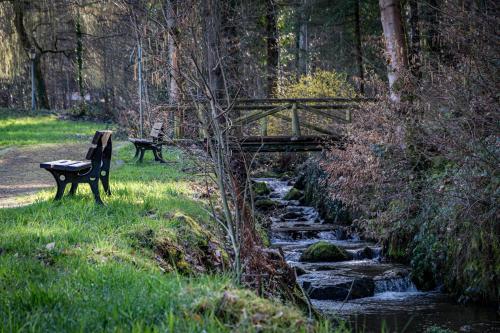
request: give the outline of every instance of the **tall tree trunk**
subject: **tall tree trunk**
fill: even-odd
[[[308,55],[309,50],[308,43],[308,27],[309,13],[308,0],[302,0],[301,6],[297,9],[298,11],[298,19],[297,34],[296,38],[297,42],[297,51],[296,55],[297,69],[297,73],[299,77],[308,73]]]
[[[406,67],[407,59],[404,41],[404,35],[402,23],[401,13],[398,0],[379,0],[379,4],[381,13],[381,20],[384,34],[387,57],[387,64],[388,76],[391,98],[394,102],[399,102],[401,97],[396,88],[396,82],[400,79],[401,75]]]
[[[429,47],[430,52],[434,55],[440,56],[440,45],[438,29],[439,29],[440,11],[439,0],[428,0],[427,5],[426,15],[427,27],[427,43]]]
[[[80,96],[82,100],[82,103],[85,103],[85,97],[83,79],[83,35],[80,16],[79,11],[77,14],[75,26],[76,40],[76,51],[77,73],[77,80],[79,91]]]
[[[224,85],[221,63],[219,42],[220,38],[220,10],[219,1],[213,0],[203,0],[203,7],[204,31],[204,36],[206,51],[206,61],[208,68],[208,83],[211,91],[214,95],[213,97],[220,101],[223,95]]]
[[[420,67],[421,63],[420,33],[419,25],[418,0],[409,0],[409,36],[410,46],[409,50],[410,56],[409,55],[410,61],[411,71],[415,77],[421,77]]]
[[[169,34],[168,37],[168,60],[169,66],[168,70],[169,76],[169,103],[172,105],[178,105],[179,101],[179,83],[180,77],[178,59],[179,38],[178,33],[177,4],[175,0],[166,0],[165,4],[167,24]],[[179,107],[175,112],[168,114],[168,122],[174,126],[169,126],[174,130],[169,133],[170,136],[179,138],[183,136],[183,116],[182,111]]]
[[[176,3],[173,2],[176,0],[166,0],[166,7],[167,25],[169,33],[168,40],[168,60],[169,66],[168,70],[169,76],[169,100],[170,104],[174,104],[178,103],[179,99],[179,88],[178,84],[179,78],[178,53],[178,47],[177,43],[179,42],[178,38],[177,17],[177,8]]]
[[[236,94],[240,87],[240,68],[241,64],[240,45],[240,41],[238,33],[237,25],[240,21],[238,19],[238,10],[237,6],[238,0],[221,0],[222,9],[221,21],[222,37],[221,52],[223,53],[225,76],[225,84],[228,91],[232,97]]]
[[[277,74],[279,59],[278,32],[276,18],[276,4],[275,0],[267,0],[266,17],[267,53],[267,97],[271,98],[275,92],[276,87],[277,83]]]
[[[103,74],[104,86],[104,109],[106,114],[113,115],[112,110],[110,106],[109,82],[109,74],[108,70],[109,64],[107,45],[106,43],[103,43],[102,50],[103,64],[103,68],[101,69]]]
[[[238,33],[237,25],[239,21],[238,16],[237,0],[223,0],[221,3],[221,23],[222,43],[220,49],[223,55],[224,77],[224,85],[229,96],[226,96],[226,104],[229,105],[232,99],[236,98],[241,86],[241,79],[240,74],[241,66],[240,41]],[[240,137],[242,136],[242,126],[233,126],[232,131],[233,135]],[[241,117],[241,112],[237,109],[233,109],[230,116],[234,119]]]
[[[34,48],[29,38],[24,25],[24,13],[26,9],[26,3],[22,1],[13,1],[14,17],[14,23],[21,45],[28,55]],[[39,107],[43,109],[50,109],[50,107],[47,95],[45,82],[42,71],[41,66],[41,58],[43,53],[37,51],[35,58],[33,62],[34,70],[34,77],[35,81]]]
[[[354,0],[354,9],[355,25],[356,47],[356,57],[358,69],[358,73],[360,81],[360,93],[364,95],[364,76],[362,48],[361,28],[360,19],[360,9],[359,0]]]
[[[34,64],[34,73],[37,95],[38,102],[40,108],[45,109],[50,109],[50,106],[46,89],[46,85],[41,67],[41,60],[43,53],[37,53],[35,57]]]

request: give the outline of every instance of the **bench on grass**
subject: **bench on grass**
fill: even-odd
[[[109,184],[109,175],[112,151],[111,131],[97,131],[94,136],[92,142],[94,146],[89,148],[86,157],[86,161],[62,160],[41,163],[40,167],[50,172],[53,176],[57,184],[57,192],[54,200],[60,200],[64,193],[67,184],[71,183],[70,195],[75,195],[79,183],[87,183],[89,184],[95,199],[98,204],[103,204],[99,192],[99,181],[100,179],[106,194],[111,195]]]
[[[151,139],[128,138],[135,146],[136,150],[134,158],[135,160],[139,155],[139,162],[143,162],[144,155],[146,150],[152,150],[155,160],[161,163],[166,163],[162,155],[162,146],[164,145],[163,138],[163,122],[155,122],[149,135]]]

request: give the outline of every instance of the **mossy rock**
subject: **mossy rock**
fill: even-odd
[[[268,195],[272,192],[271,191],[265,182],[255,182],[253,185],[253,190],[255,194],[255,195],[260,196]]]
[[[454,333],[455,331],[444,328],[443,328],[436,326],[430,326],[432,327],[428,327],[425,331],[425,333]]]
[[[285,195],[284,199],[287,200],[299,200],[303,195],[301,191],[295,188],[293,188]]]
[[[333,262],[349,260],[350,258],[348,253],[344,250],[340,248],[335,245],[325,241],[320,241],[309,246],[300,257],[300,261],[315,262]]]
[[[262,171],[252,175],[254,176],[252,177],[261,178],[279,178],[284,174],[282,173],[281,173],[269,170],[265,170],[267,171]]]
[[[131,245],[135,248],[153,252],[160,266],[166,271],[176,271],[183,274],[192,274],[202,272],[211,272],[220,271],[229,265],[229,256],[219,241],[214,233],[192,217],[178,212],[164,214],[163,218],[168,221],[168,226],[158,228],[154,230],[150,228],[139,228],[129,234],[131,241]]]
[[[279,204],[277,202],[270,199],[262,199],[255,201],[255,207],[256,209],[265,210],[270,210],[278,208]]]

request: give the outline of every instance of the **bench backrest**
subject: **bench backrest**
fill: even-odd
[[[163,127],[163,123],[161,122],[155,122],[151,130],[150,135],[153,139],[161,139],[162,135],[163,135],[162,131]]]
[[[87,160],[91,160],[94,165],[94,161],[100,164],[102,160],[111,159],[112,140],[111,139],[112,131],[96,131],[96,132],[92,140],[93,147],[90,147],[87,153],[86,158]]]

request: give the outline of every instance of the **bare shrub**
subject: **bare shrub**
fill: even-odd
[[[365,106],[353,116],[354,121],[348,130],[349,141],[345,150],[332,149],[329,162],[323,164],[333,180],[332,194],[360,212],[362,218],[357,222],[369,235],[385,241],[387,254],[395,258],[411,260],[414,278],[423,287],[431,288],[438,282],[443,282],[448,289],[462,296],[462,300],[498,301],[500,292],[497,287],[499,282],[500,240],[499,205],[500,161],[498,90],[498,43],[494,43],[498,25],[498,5],[490,3],[481,7],[470,2],[448,1],[442,7],[440,26],[440,43],[442,52],[438,58],[426,57],[421,68],[422,78],[413,78],[408,74],[399,84],[405,100],[396,109],[384,101]]]

